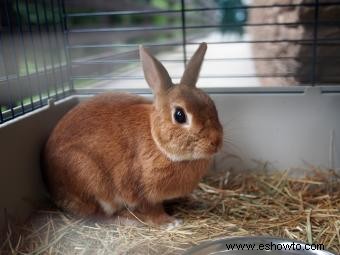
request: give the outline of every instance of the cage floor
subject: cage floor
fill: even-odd
[[[137,224],[119,225],[112,221],[96,222],[89,220],[76,218],[54,209],[42,210],[37,212],[28,223],[22,226],[9,226],[6,239],[3,243],[1,249],[3,253],[24,254],[179,254],[187,248],[204,240],[225,237],[265,235],[288,238],[316,244],[323,244],[325,248],[338,254],[340,253],[340,177],[334,170],[313,170],[302,178],[293,178],[288,171],[279,172],[255,171],[234,172],[226,171],[207,177],[200,183],[198,188],[188,197],[169,203],[166,208],[176,217],[183,220],[181,225],[172,229]]]

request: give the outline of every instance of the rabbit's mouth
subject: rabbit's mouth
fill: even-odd
[[[220,150],[220,146],[209,146],[205,151],[205,153],[211,156],[218,152]]]
[[[211,157],[215,154],[219,152],[223,145],[223,132],[215,131],[217,132],[210,132],[209,135],[206,135],[196,140],[195,143],[193,150],[196,154],[200,154],[204,155]]]
[[[196,157],[205,158],[209,158],[213,156],[214,156],[214,154],[218,153],[221,148],[222,147],[220,143],[218,144],[210,144],[209,142],[208,146],[206,143],[205,146],[197,146],[197,148],[194,153],[195,156],[196,154]]]

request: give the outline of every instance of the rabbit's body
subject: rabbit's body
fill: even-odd
[[[98,96],[78,106],[65,115],[62,121],[57,125],[46,146],[46,158],[50,191],[55,198],[58,205],[74,213],[82,215],[90,215],[102,212],[109,215],[125,207],[134,208],[144,203],[156,204],[168,199],[179,197],[189,193],[193,190],[206,171],[209,160],[182,161],[174,162],[168,159],[157,147],[151,136],[150,115],[153,106],[150,101],[142,97],[123,93],[109,93]],[[145,136],[137,136],[141,132]]]
[[[108,93],[97,96],[77,106],[64,116],[54,129],[46,145],[44,153],[44,170],[50,192],[57,205],[72,213],[85,216],[102,214],[109,216],[129,211],[143,221],[160,224],[172,221],[172,217],[165,213],[162,205],[163,201],[183,196],[191,192],[207,170],[211,157],[221,147],[223,131],[219,122],[214,102],[203,92],[195,87],[200,64],[202,62],[206,46],[202,44],[196,55],[200,63],[189,63],[193,70],[182,77],[184,85],[173,85],[163,66],[143,49],[141,51],[145,76],[155,95],[154,102],[140,96],[124,93]]]

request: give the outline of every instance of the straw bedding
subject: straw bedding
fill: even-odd
[[[310,169],[309,174],[301,178],[293,178],[289,171],[279,172],[268,172],[264,170],[236,172],[226,171],[206,177],[199,186],[190,196],[167,204],[167,209],[176,217],[183,220],[181,225],[170,230],[165,227],[152,227],[144,225],[121,225],[113,221],[96,221],[76,218],[54,209],[42,210],[37,212],[28,223],[23,226],[14,226],[10,224],[1,248],[4,253],[27,254],[180,254],[187,248],[204,240],[225,237],[260,235],[290,238],[310,243],[323,244],[328,249],[336,254],[340,254],[340,177],[335,171],[329,170],[322,171]]]

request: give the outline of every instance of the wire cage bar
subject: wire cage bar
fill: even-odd
[[[254,0],[246,4],[243,0],[227,1],[165,1],[163,6],[152,6],[149,1],[135,1],[143,3],[123,8],[117,3],[113,3],[108,7],[99,8],[98,4],[83,6],[80,0],[3,0],[0,5],[1,12],[0,41],[0,124],[45,105],[51,97],[58,100],[76,93],[81,94],[83,89],[114,88],[119,81],[123,84],[144,84],[142,73],[138,71],[138,45],[143,44],[157,54],[164,64],[176,70],[172,76],[175,80],[179,79],[187,61],[200,41],[205,40],[219,54],[207,55],[205,60],[209,65],[219,67],[209,72],[204,69],[201,78],[212,86],[218,81],[222,84],[237,84],[242,81],[246,85],[256,80],[260,86],[275,86],[339,84],[340,74],[334,70],[340,66],[340,55],[334,52],[340,52],[340,1],[298,0],[288,4],[277,0],[266,1]],[[248,49],[252,54],[233,54],[233,50],[225,51],[226,48]],[[222,34],[218,38],[207,36],[216,32]],[[288,33],[281,36],[272,36],[283,31]],[[239,66],[235,72],[228,69],[233,66]],[[326,15],[330,9],[333,15]],[[281,12],[286,12],[286,16],[282,17]]]
[[[0,35],[0,123],[7,121],[46,105],[49,98],[61,99],[71,94],[72,87],[70,77],[67,73],[68,71],[66,57],[66,44],[64,36],[65,29],[61,18],[65,16],[61,6],[61,2],[53,0],[49,1],[29,0],[16,0],[14,1],[6,0],[0,3],[1,16]]]

